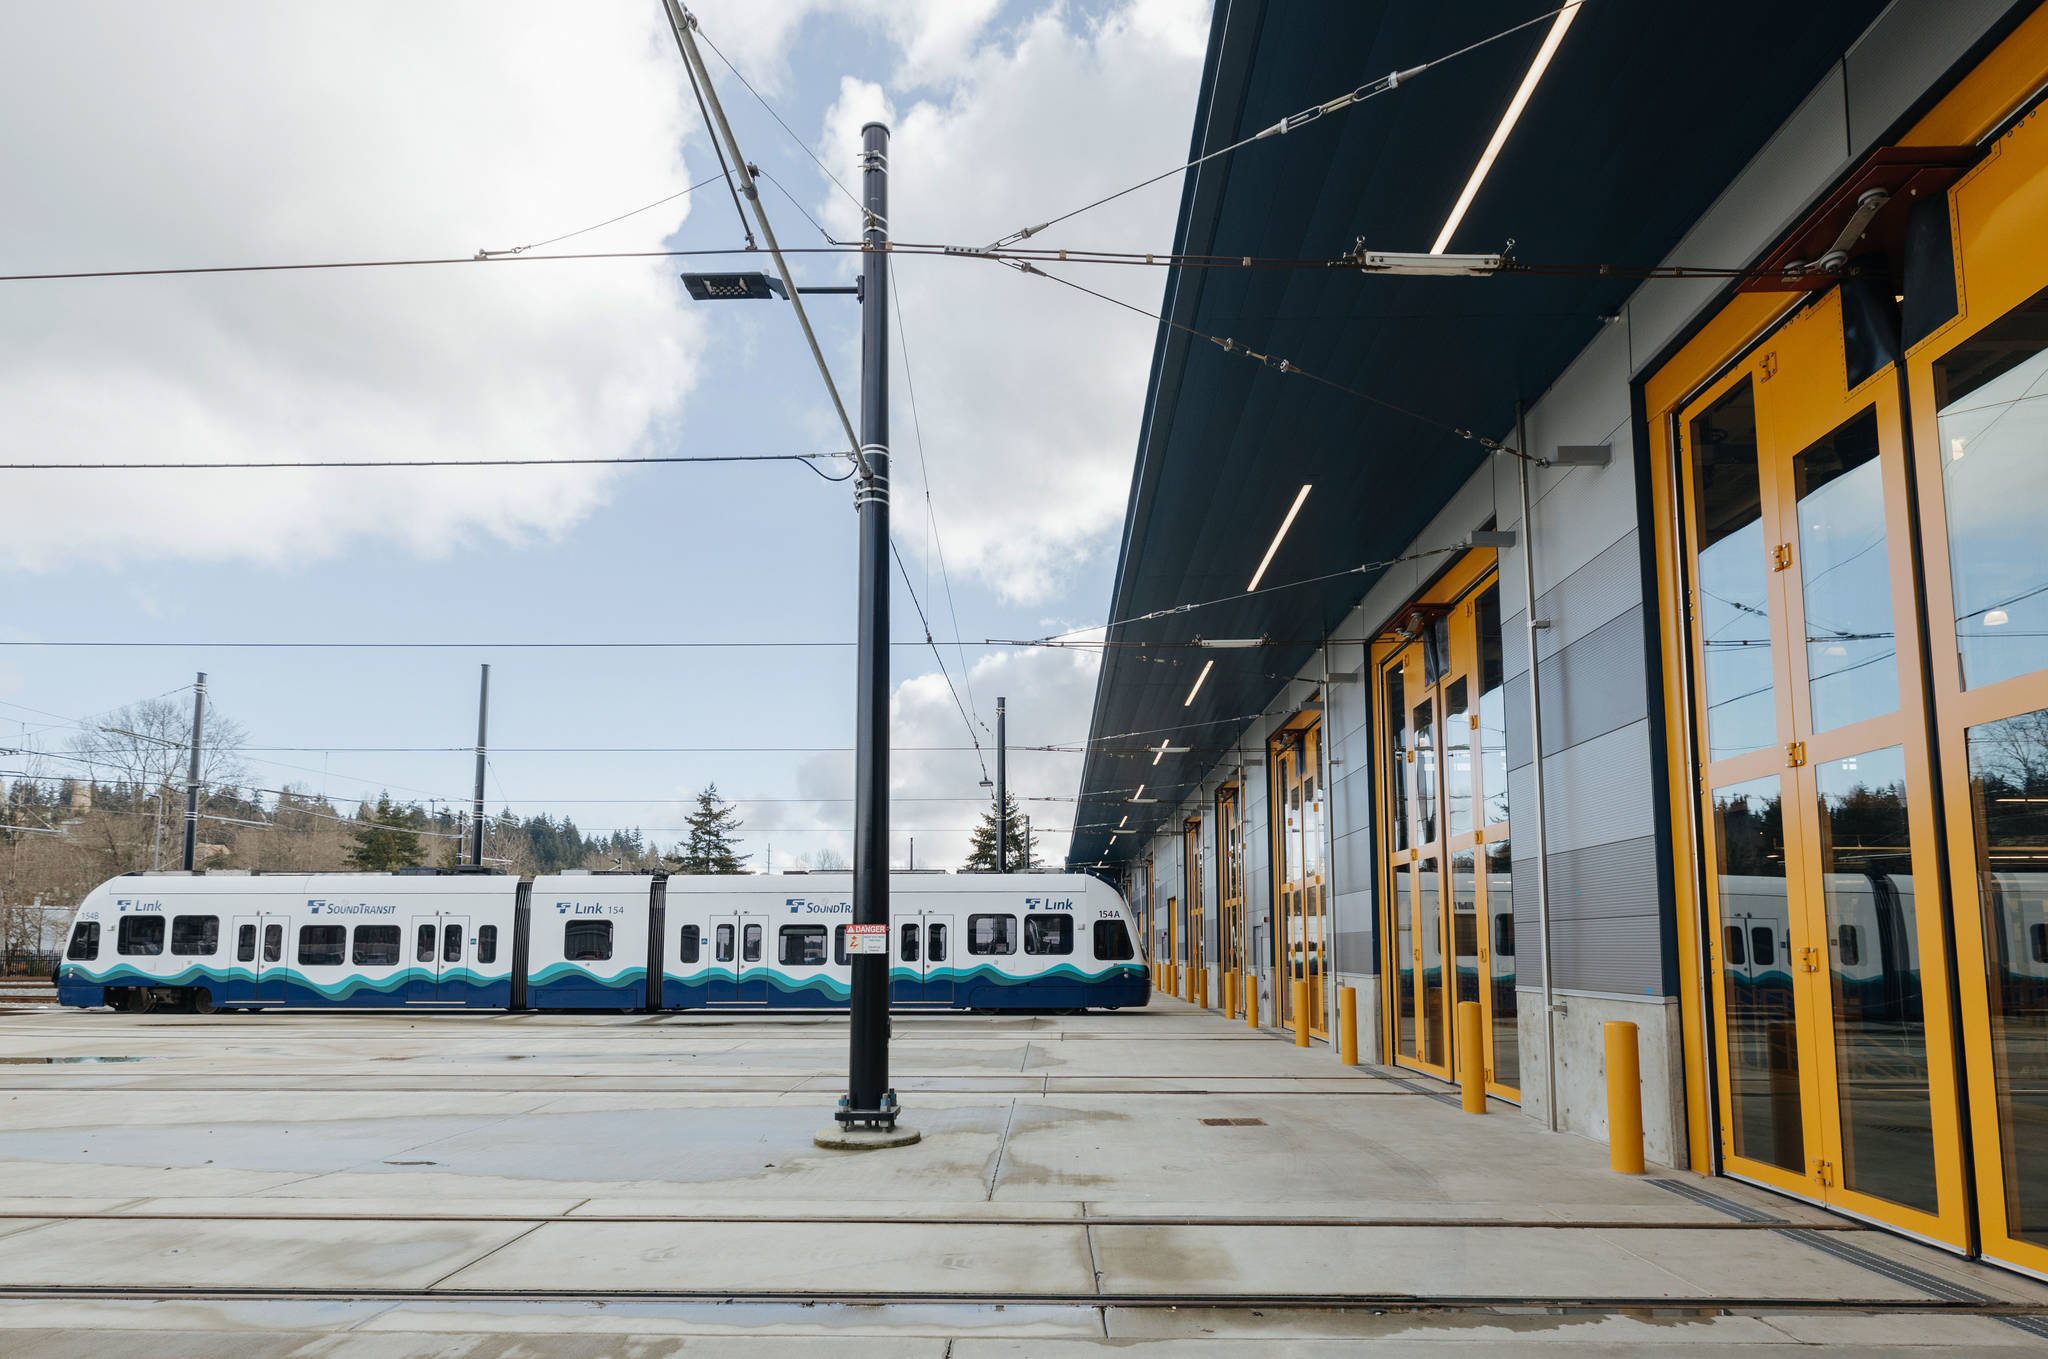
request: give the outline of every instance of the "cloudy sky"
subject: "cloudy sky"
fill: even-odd
[[[491,803],[674,839],[685,797],[711,780],[739,802],[758,861],[850,847],[852,648],[586,646],[567,643],[842,642],[853,637],[854,518],[848,490],[786,463],[703,467],[0,474],[0,736],[61,745],[64,723],[210,675],[215,704],[247,727],[259,784],[466,801],[478,663],[493,665]],[[0,273],[466,255],[549,240],[644,205],[717,171],[658,0],[140,6],[77,0],[0,17],[0,79],[12,94],[0,137],[9,190],[0,213]],[[670,260],[534,262],[283,274],[8,283],[0,316],[0,462],[572,457],[826,451],[844,442],[785,305],[691,305]],[[1013,746],[1084,738],[1095,663],[1088,653],[978,645],[1102,620],[1153,336],[1144,320],[989,263],[908,257],[897,262],[902,350],[894,356],[895,533],[934,629],[970,717],[964,721],[929,649],[896,647],[896,860],[955,863],[984,796],[968,727],[988,743],[996,695],[1008,696]],[[1206,0],[703,0],[702,29],[796,132],[786,133],[715,55],[708,58],[744,152],[780,185],[763,190],[785,246],[854,231],[854,208],[811,157],[855,187],[858,128],[876,116],[892,124],[892,219],[898,239],[982,244],[1183,160],[1209,16]],[[718,185],[536,251],[722,248],[741,243],[731,199]],[[1047,236],[1054,245],[1169,249],[1178,194],[1171,179]],[[848,402],[858,396],[855,305],[827,296],[812,311]],[[1020,796],[1071,797],[1080,759],[1020,752],[1010,766]],[[1154,307],[1164,278],[1148,272],[1090,282]],[[809,281],[849,282],[852,259],[811,255],[794,266]],[[460,644],[433,648],[225,646],[306,641]],[[896,636],[921,641],[915,608],[898,583]],[[1067,826],[1071,802],[1028,804],[1043,829]]]

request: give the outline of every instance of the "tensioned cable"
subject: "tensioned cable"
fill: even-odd
[[[1253,142],[1292,132],[1332,113],[1339,112],[1389,92],[1429,70],[1533,26],[1581,4],[1584,0],[1570,0],[1565,4],[1454,51],[1405,70],[1399,70],[1322,103],[1308,107],[1252,135],[1053,218],[1045,222],[1015,231],[993,243],[989,248],[996,249],[1024,240],[1056,225],[1136,191],[1239,150]]]
[[[1539,460],[1502,442],[1313,373],[1289,360],[1256,351],[1228,337],[1218,336],[1040,269],[1027,260],[1005,259],[1004,263],[1024,273],[1044,278],[1214,344],[1230,354],[1242,355],[1280,373],[1296,375],[1416,421],[1434,427],[1494,452],[1502,452],[1531,463]]]
[[[760,93],[699,25],[698,34],[729,70],[831,182],[835,184],[865,219],[866,207],[833,173]]]
[[[905,587],[911,598],[925,633],[925,640],[940,668],[941,674],[972,741],[985,780],[987,776],[986,765],[981,754],[981,747],[972,722],[949,673],[942,654],[932,636],[928,618],[908,573],[893,534],[889,540],[890,549]]]
[[[26,463],[0,464],[0,471],[28,471],[119,470],[128,471],[185,470],[353,469],[398,468],[647,465],[707,463],[807,462],[851,458],[850,452],[839,452],[785,455],[714,455],[599,457],[587,458],[329,460],[135,463]]]
[[[954,632],[956,650],[962,669],[962,682],[967,692],[967,705],[975,723],[987,732],[987,724],[980,719],[972,691],[971,669],[964,655],[956,605],[944,554],[942,537],[938,530],[914,381],[914,373],[908,349],[907,328],[903,323],[904,313],[896,280],[896,271],[890,270],[889,278],[896,323],[894,327],[903,364],[905,382],[913,421],[913,431],[923,484],[926,522],[938,562]],[[930,629],[927,623],[926,632],[929,641]]]
[[[547,239],[503,250],[494,251],[479,249],[478,255],[485,258],[513,256],[589,233],[648,211],[679,198],[684,197],[698,189],[717,180],[721,176],[712,176],[647,204],[597,223]]]
[[[755,248],[756,243],[740,200],[739,191],[733,180],[732,170],[726,159],[717,128],[714,124],[693,64],[686,59],[685,66],[691,88],[720,168],[720,178],[725,180],[735,212],[750,249]],[[681,43],[678,31],[679,48]]]

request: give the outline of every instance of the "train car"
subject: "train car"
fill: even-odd
[[[102,885],[81,906],[57,977],[61,1004],[124,1009],[250,1010],[349,1007],[548,1009],[647,1011],[724,1008],[835,1008],[850,995],[851,875],[842,873],[697,877],[571,872],[524,881],[500,875],[413,873],[321,875],[131,874]],[[871,948],[886,952],[894,1007],[1066,1010],[1144,1005],[1151,991],[1128,908],[1114,889],[1087,875],[905,873],[892,875],[892,926]]]

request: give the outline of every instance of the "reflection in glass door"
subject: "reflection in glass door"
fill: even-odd
[[[1205,902],[1201,818],[1193,817],[1184,822],[1183,841],[1183,864],[1187,903],[1189,977],[1184,990],[1186,997],[1206,1003],[1201,990],[1204,985],[1203,969],[1207,966],[1205,927]]]
[[[1384,719],[1383,823],[1390,870],[1386,885],[1390,1032],[1396,1061],[1451,1079],[1457,1076],[1455,1017],[1457,1003],[1478,1003],[1482,1014],[1482,1061],[1491,1093],[1509,1099],[1519,1098],[1519,1054],[1510,824],[1508,815],[1505,680],[1497,580],[1488,554],[1475,556],[1445,579],[1446,604],[1420,605],[1408,615],[1421,635],[1380,649],[1378,704]]]
[[[1237,784],[1230,784],[1219,790],[1216,796],[1218,856],[1217,869],[1219,903],[1218,966],[1226,972],[1241,973],[1247,968],[1244,944],[1244,884],[1242,826]],[[1245,1010],[1241,986],[1224,992],[1237,1000],[1231,1017],[1241,1017]]]
[[[1273,737],[1270,760],[1275,803],[1275,944],[1280,1024],[1290,1027],[1294,1022],[1293,982],[1307,982],[1309,1032],[1328,1038],[1324,981],[1326,929],[1324,910],[1323,826],[1320,775],[1320,723],[1310,722]]]
[[[1723,1147],[1732,1171],[1958,1245],[1963,1227],[1944,971],[1921,962],[1944,957],[1943,923],[1933,874],[1931,776],[1918,656],[1900,402],[1891,370],[1851,393],[1842,388],[1840,297],[1833,293],[1801,313],[1689,405],[1680,418],[1694,585],[1692,617],[1710,906],[1714,927],[1707,942],[1719,1017]]]

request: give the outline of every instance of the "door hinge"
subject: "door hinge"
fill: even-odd
[[[1791,543],[1785,542],[1774,546],[1772,550],[1773,570],[1781,572],[1791,567],[1793,560],[1793,551]]]
[[[1778,359],[1774,351],[1762,356],[1759,364],[1760,380],[1767,382],[1775,376],[1778,370]]]
[[[1831,1161],[1823,1159],[1816,1159],[1813,1164],[1813,1178],[1825,1187],[1832,1187],[1834,1183],[1833,1169]]]
[[[1787,767],[1795,768],[1804,766],[1807,762],[1806,749],[1803,741],[1788,742],[1785,748]]]
[[[1800,950],[1801,958],[1800,962],[1801,970],[1809,973],[1820,971],[1818,958],[1819,952],[1818,947],[1805,947]]]

